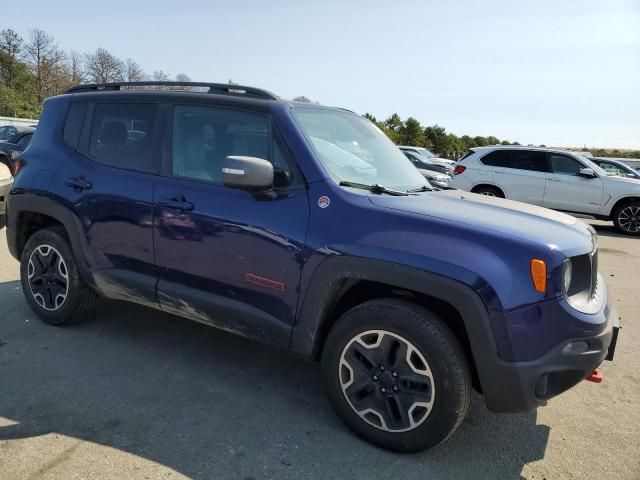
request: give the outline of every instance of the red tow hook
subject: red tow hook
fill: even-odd
[[[596,383],[601,383],[603,379],[603,375],[599,368],[595,369],[590,375],[585,378],[586,381],[588,381]]]

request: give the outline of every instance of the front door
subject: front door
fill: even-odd
[[[170,150],[171,158],[164,176],[159,179],[154,193],[154,225],[155,259],[158,270],[158,296],[163,309],[271,343],[287,346],[294,320],[309,210],[305,184],[291,161],[285,145],[274,136],[270,118],[265,114],[214,107],[190,106],[175,106]],[[228,188],[222,185],[222,161],[228,155],[241,155],[262,158],[273,162],[277,181],[272,195],[266,195]]]
[[[543,206],[549,208],[560,210],[590,214],[594,214],[598,212],[602,203],[603,195],[603,180],[598,177],[586,177],[579,175],[579,171],[587,166],[570,156],[556,153],[548,153],[551,172],[547,174],[547,186],[544,199]]]

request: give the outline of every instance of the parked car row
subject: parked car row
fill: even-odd
[[[11,188],[13,182],[13,178],[17,170],[17,165],[14,160],[18,154],[27,148],[31,141],[35,128],[31,127],[9,126],[0,126],[0,228],[3,228],[5,224],[6,198]]]

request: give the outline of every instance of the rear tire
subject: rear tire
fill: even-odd
[[[383,448],[399,452],[414,452],[429,449],[445,441],[461,423],[469,408],[471,379],[468,365],[460,343],[445,323],[428,310],[408,302],[392,299],[381,299],[366,302],[345,313],[335,324],[326,341],[322,359],[323,378],[331,402],[339,415],[354,432],[366,440]]]
[[[63,229],[58,227],[53,227],[40,230],[33,234],[28,240],[22,253],[20,269],[22,289],[26,300],[33,311],[45,322],[52,325],[74,324],[80,321],[88,315],[96,300],[97,295],[81,278],[70,246]]]
[[[496,197],[501,198],[505,198],[504,194],[499,188],[490,186],[481,186],[474,189],[473,192],[482,195]]]
[[[623,233],[627,235],[640,236],[640,201],[631,201],[616,208],[613,214],[613,221],[616,228]]]

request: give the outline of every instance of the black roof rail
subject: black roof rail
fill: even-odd
[[[254,98],[276,100],[280,98],[277,95],[265,90],[252,87],[230,84],[224,84],[200,82],[157,81],[141,81],[137,82],[121,82],[90,84],[83,84],[77,85],[69,89],[64,93],[78,93],[95,92],[136,90],[140,87],[194,87],[207,88],[206,92],[195,92],[202,93],[232,95],[244,96]],[[176,90],[182,92],[187,90]]]

